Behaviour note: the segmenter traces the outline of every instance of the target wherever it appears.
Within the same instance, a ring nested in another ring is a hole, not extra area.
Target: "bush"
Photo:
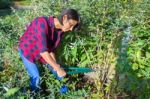
[[[58,58],[61,64],[66,64],[71,66],[76,65],[80,67],[91,67],[97,71],[93,74],[89,74],[92,76],[97,77],[92,84],[86,83],[81,88],[77,87],[78,83],[82,81],[80,75],[75,75],[72,77],[66,78],[64,82],[61,83],[55,80],[46,68],[44,70],[46,71],[42,77],[43,81],[45,81],[48,86],[48,90],[52,91],[47,97],[58,98],[69,98],[73,97],[84,98],[113,98],[117,97],[130,98],[149,98],[149,73],[149,49],[149,20],[148,22],[149,9],[147,5],[149,2],[148,0],[138,1],[139,0],[131,1],[107,1],[103,0],[99,1],[95,0],[90,1],[86,0],[78,1],[80,0],[67,0],[63,1],[55,0],[43,0],[42,2],[38,0],[33,0],[32,2],[33,10],[23,11],[24,12],[15,11],[11,17],[6,17],[0,20],[1,29],[0,34],[1,35],[0,47],[2,51],[0,54],[2,58],[1,62],[2,64],[3,72],[0,73],[3,77],[1,80],[2,82],[1,86],[7,86],[8,88],[28,86],[28,83],[22,83],[28,81],[28,76],[22,76],[25,74],[20,74],[20,72],[24,72],[23,65],[16,51],[12,46],[17,45],[19,37],[23,34],[25,25],[38,16],[50,16],[48,15],[58,16],[62,9],[67,8],[72,8],[77,9],[81,16],[82,23],[82,27],[80,31],[76,33],[75,32],[69,33],[65,36],[59,49],[57,50]],[[59,96],[59,87],[67,81],[70,91],[69,93]],[[18,83],[16,79],[21,76],[22,77]],[[24,94],[19,91],[17,94],[21,96]],[[36,97],[42,97],[39,93]],[[26,96],[26,97],[30,97],[29,92]],[[2,90],[1,95],[6,91]],[[8,70],[11,73],[7,73]],[[5,72],[7,75],[4,76]],[[14,71],[19,71],[17,73]]]

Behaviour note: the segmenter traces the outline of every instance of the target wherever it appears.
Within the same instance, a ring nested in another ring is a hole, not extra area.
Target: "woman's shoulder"
[[[45,24],[47,24],[47,19],[46,21],[45,16],[41,16],[34,18],[32,22],[33,25],[36,26],[43,24],[47,25]]]
[[[36,17],[33,21],[35,21],[37,23],[42,23],[40,22],[48,23],[46,22],[50,23],[48,22],[53,23],[54,17],[55,16],[38,16],[40,17]]]
[[[33,21],[43,22],[46,21],[45,16],[38,16],[40,17],[36,17]]]
[[[35,20],[45,20],[50,18],[54,18],[54,16],[39,16],[34,19]]]

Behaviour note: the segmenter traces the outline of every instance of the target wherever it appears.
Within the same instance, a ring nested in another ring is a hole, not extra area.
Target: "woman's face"
[[[64,32],[72,31],[74,27],[78,22],[76,20],[70,19],[68,21],[67,16],[68,15],[64,15],[63,19],[63,23],[62,30]]]

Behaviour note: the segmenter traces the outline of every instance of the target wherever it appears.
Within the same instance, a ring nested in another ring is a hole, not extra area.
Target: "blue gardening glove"
[[[60,93],[63,94],[68,92],[68,87],[64,85],[60,88]]]
[[[49,64],[48,67],[52,72],[55,76],[57,73]]]
[[[60,77],[58,75],[56,79],[59,80],[61,80],[65,77]]]

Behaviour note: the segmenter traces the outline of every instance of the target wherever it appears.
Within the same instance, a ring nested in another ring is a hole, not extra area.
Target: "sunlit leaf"
[[[9,89],[5,95],[7,96],[5,97],[8,97],[15,94],[20,88],[17,87]]]

